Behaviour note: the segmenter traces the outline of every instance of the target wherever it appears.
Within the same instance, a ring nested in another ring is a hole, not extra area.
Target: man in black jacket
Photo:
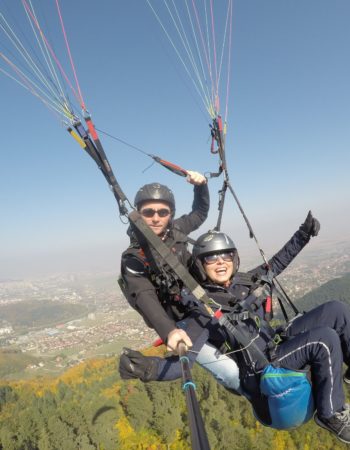
[[[177,327],[176,323],[184,317],[187,309],[178,299],[182,287],[180,281],[164,266],[161,272],[154,268],[137,241],[131,229],[130,231],[131,243],[128,249],[122,254],[121,269],[121,276],[124,293],[130,305],[140,313],[148,326],[155,329],[163,341],[167,343],[169,349],[176,349],[179,342],[184,341],[188,346],[192,345],[191,340],[185,331]],[[156,183],[147,184],[138,190],[135,199],[135,205],[145,223],[162,239],[165,244],[175,252],[182,264],[187,265],[190,255],[187,250],[187,235],[201,226],[207,217],[209,206],[209,194],[206,178],[197,172],[187,171],[187,181],[194,185],[194,199],[191,212],[175,220],[175,200],[172,191],[166,186]]]

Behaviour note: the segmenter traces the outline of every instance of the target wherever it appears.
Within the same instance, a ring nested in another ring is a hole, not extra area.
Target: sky
[[[226,154],[231,182],[263,248],[269,253],[278,250],[303,221],[310,209],[321,222],[321,234],[312,244],[350,239],[350,179],[349,175],[350,111],[350,27],[350,3],[346,0],[233,0],[231,70],[226,147]],[[121,251],[127,247],[126,225],[120,221],[115,200],[96,165],[68,134],[62,124],[39,100],[0,72],[1,163],[0,168],[0,279],[38,276],[80,270],[118,272]],[[192,83],[145,0],[103,0],[97,3],[90,0],[61,0],[60,5],[83,96],[97,128],[192,171],[215,172],[218,166],[217,156],[210,153],[210,117],[205,113]],[[192,188],[185,180],[156,165],[149,168],[151,161],[148,157],[100,133],[107,154],[119,183],[131,201],[141,185],[155,181],[168,185],[175,192],[178,215],[189,212],[192,201]],[[232,198],[227,195],[222,230],[231,235],[241,252],[249,252],[253,245],[244,222]],[[54,48],[60,55],[64,47],[54,0],[32,2],[42,19],[41,24]],[[20,0],[0,0],[0,11],[19,33],[31,33]],[[210,180],[211,208],[208,220],[192,237],[197,236],[216,225],[218,193],[222,178]],[[226,0],[213,0],[217,35],[224,29]],[[10,46],[1,32],[0,52],[6,53]],[[161,15],[164,11],[164,1],[153,0],[154,7]],[[67,57],[61,62],[73,80]],[[178,0],[179,9],[185,5],[184,0]],[[197,2],[199,11],[203,2]]]

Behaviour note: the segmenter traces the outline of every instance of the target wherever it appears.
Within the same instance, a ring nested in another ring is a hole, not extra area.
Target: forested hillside
[[[0,448],[6,450],[118,450],[148,449],[153,450],[181,450],[190,449],[189,431],[187,423],[185,399],[180,382],[144,384],[138,381],[125,382],[119,379],[117,358],[86,361],[54,379],[40,378],[30,381],[4,382],[0,384]],[[197,393],[212,450],[250,449],[263,450],[326,450],[347,448],[331,434],[316,426],[312,420],[304,426],[289,432],[283,432],[264,427],[256,421],[246,400],[230,393],[220,386],[200,366],[193,369],[193,377],[197,385]],[[302,298],[299,303],[306,309],[329,299],[338,299],[350,304],[350,275],[330,281]],[[148,349],[146,353],[153,353],[160,350]]]
[[[318,288],[310,292],[298,300],[298,305],[306,310],[308,310],[320,304],[330,300],[339,300],[350,305],[350,273],[338,278],[334,279],[324,284]]]
[[[0,387],[0,445],[3,450],[35,449],[46,450],[93,450],[165,449],[181,450],[190,449],[184,396],[179,382],[144,384],[138,381],[124,382],[118,378],[116,358],[86,362],[70,370],[57,379],[40,379],[35,381],[3,383]],[[197,393],[210,441],[213,450],[227,449],[286,450],[302,449],[306,450],[317,449],[322,450],[347,448],[328,433],[315,425],[312,421],[300,428],[291,432],[279,432],[262,426],[254,419],[247,401],[231,394],[221,387],[199,367],[192,372],[197,384]]]

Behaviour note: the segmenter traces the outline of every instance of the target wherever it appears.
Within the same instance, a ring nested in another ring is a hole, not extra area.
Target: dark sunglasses
[[[157,210],[156,210],[152,208],[146,208],[140,211],[141,215],[147,218],[151,218],[152,217],[157,213],[159,217],[163,218],[168,216],[172,212],[168,209],[164,208]]]
[[[208,265],[213,264],[217,262],[219,258],[226,262],[233,262],[234,257],[234,253],[232,252],[227,253],[213,254],[205,256],[203,258],[204,263]]]

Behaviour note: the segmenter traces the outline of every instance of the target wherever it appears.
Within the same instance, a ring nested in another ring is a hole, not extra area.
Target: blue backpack
[[[296,371],[278,367],[269,364],[264,369],[260,379],[260,390],[267,398],[272,423],[267,426],[277,429],[288,429],[300,426],[308,421],[313,416],[315,409],[311,385],[307,377],[307,373],[303,371]]]

